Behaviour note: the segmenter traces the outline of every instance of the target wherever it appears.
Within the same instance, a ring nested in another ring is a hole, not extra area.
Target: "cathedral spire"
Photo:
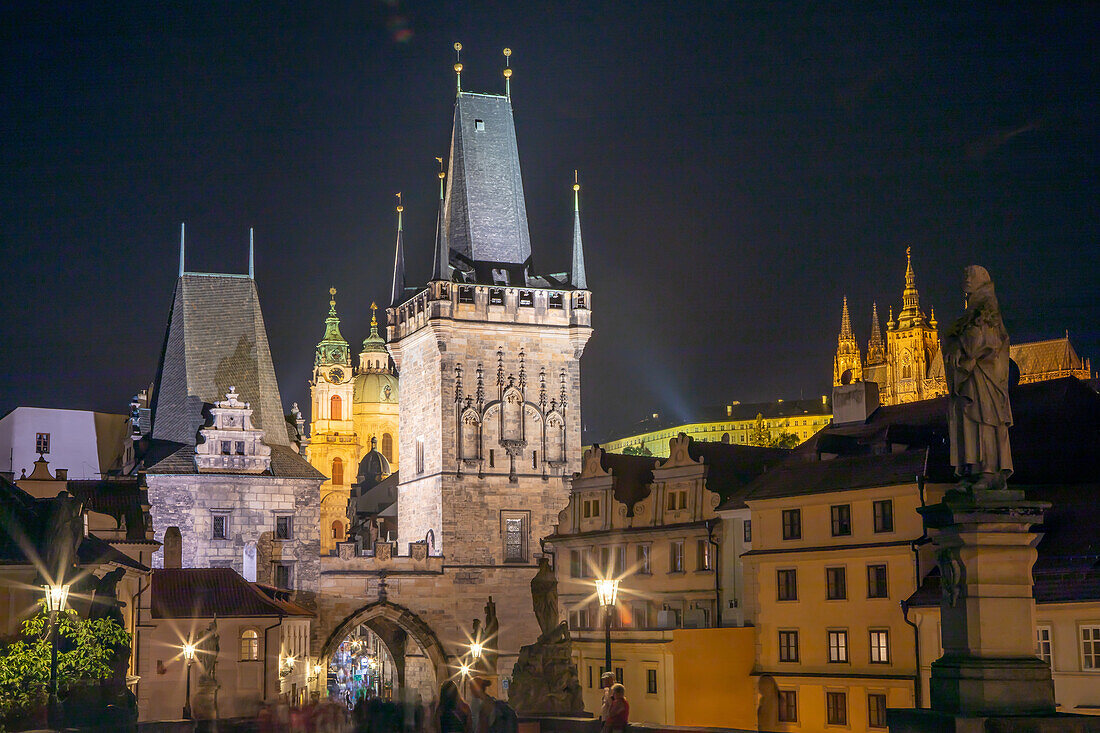
[[[403,207],[401,203],[401,193],[397,193],[398,204],[397,208],[398,220],[394,269],[391,291],[391,307],[396,307],[404,301],[405,282],[405,264],[403,247],[402,224],[402,217]]]
[[[180,246],[179,249],[179,276],[182,277],[185,272],[185,223],[181,222]]]
[[[584,260],[579,207],[579,184],[577,171],[575,169],[573,186],[574,196],[574,225],[571,278],[573,286],[580,290],[587,290],[586,274]]]
[[[905,277],[905,287],[903,293],[903,307],[899,315],[899,324],[904,323],[911,325],[922,317],[919,308],[919,294],[915,284],[915,277],[911,260],[911,247],[906,248],[907,263]]]
[[[867,358],[868,364],[875,364],[885,361],[885,346],[881,330],[880,321],[877,312],[877,303],[873,303],[871,334],[868,347]]]
[[[254,279],[254,229],[250,226],[249,237],[249,246],[248,269],[248,275],[250,279]]]
[[[510,101],[510,79],[512,75],[512,71],[510,67],[510,57],[512,52],[510,48],[503,48],[503,54],[505,57],[505,68],[503,71],[503,75],[505,79],[505,95]]]
[[[840,333],[838,338],[843,341],[854,340],[854,336],[851,324],[850,315],[846,296],[843,297],[842,321]]]
[[[433,263],[432,280],[450,280],[449,248],[447,244],[444,217],[444,193],[445,187],[444,183],[446,174],[443,168],[443,158],[437,157],[440,167],[438,175],[440,185],[436,237],[436,245]]]

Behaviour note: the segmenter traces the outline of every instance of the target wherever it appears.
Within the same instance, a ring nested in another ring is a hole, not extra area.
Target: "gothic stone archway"
[[[365,624],[375,632],[386,645],[397,666],[399,684],[405,685],[406,669],[406,640],[412,640],[426,655],[435,677],[432,698],[434,699],[441,683],[450,677],[449,658],[433,630],[417,615],[403,606],[386,601],[377,601],[363,606],[349,615],[335,627],[324,642],[319,656],[321,660],[328,660],[335,652],[340,643],[359,626]]]

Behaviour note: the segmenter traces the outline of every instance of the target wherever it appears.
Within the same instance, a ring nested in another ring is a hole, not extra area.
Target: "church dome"
[[[387,372],[361,372],[354,378],[353,399],[354,404],[379,403],[398,404],[398,381],[396,376]]]
[[[389,462],[383,454],[377,450],[376,443],[372,438],[372,448],[361,461],[358,468],[356,482],[361,488],[361,492],[374,486],[391,473],[391,468]]]

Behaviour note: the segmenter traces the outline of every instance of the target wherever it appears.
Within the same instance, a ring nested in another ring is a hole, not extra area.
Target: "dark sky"
[[[869,332],[871,303],[900,308],[906,246],[912,246],[922,302],[947,324],[961,309],[960,270],[977,262],[991,271],[1014,341],[1070,334],[1080,353],[1100,360],[1098,56],[1094,46],[1100,3],[1039,4],[1020,10],[915,4],[727,3],[409,3],[392,1],[322,8],[311,3],[33,3],[0,11],[0,236],[4,268],[0,412],[20,404],[125,411],[129,396],[153,378],[176,275],[179,223],[188,223],[188,270],[245,272],[249,225],[256,228],[256,274],[284,403],[306,403],[314,343],[322,336],[330,284],[338,288],[344,335],[356,346],[366,334],[370,301],[387,299],[394,237],[393,192],[404,191],[410,280],[427,278],[436,210],[435,157],[447,154],[453,102],[452,42],[462,40],[465,89],[501,91],[502,47],[512,47],[513,96],[536,270],[568,270],[572,170],[581,169],[585,243],[596,330],[583,360],[583,407],[588,440],[606,439],[652,410],[686,418],[704,404],[818,396],[829,389],[842,295],[848,294],[860,340]]]

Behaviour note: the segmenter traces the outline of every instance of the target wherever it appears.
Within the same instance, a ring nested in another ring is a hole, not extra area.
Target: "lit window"
[[[711,546],[708,540],[700,539],[697,543],[697,570],[702,571],[708,571],[712,570],[712,565]]]
[[[252,629],[247,629],[241,632],[240,641],[240,661],[254,661],[259,660],[259,635],[257,631]]]
[[[1082,668],[1086,670],[1100,670],[1100,626],[1094,625],[1081,627],[1081,642]]]
[[[1049,665],[1052,664],[1052,628],[1048,625],[1037,626],[1037,655],[1045,662]]]
[[[831,663],[844,663],[848,662],[848,636],[847,631],[839,630],[834,631],[828,631],[828,661]]]
[[[845,692],[827,692],[826,696],[827,710],[826,723],[832,725],[847,725],[847,701]]]
[[[886,630],[872,630],[870,633],[870,659],[871,663],[882,664],[888,664],[890,660],[889,657],[889,632]]]
[[[799,662],[798,631],[789,630],[787,631],[779,631],[779,662]]]

